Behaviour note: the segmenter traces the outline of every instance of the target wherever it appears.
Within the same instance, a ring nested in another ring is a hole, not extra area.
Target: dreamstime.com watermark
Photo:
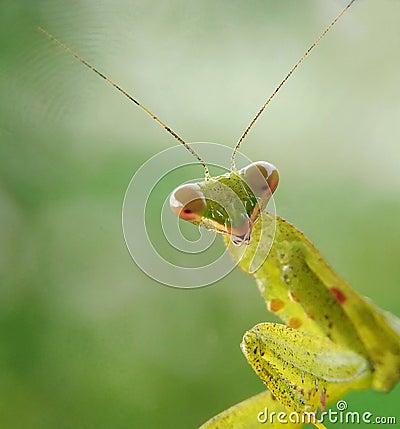
[[[310,412],[305,412],[301,414],[294,412],[289,413],[285,412],[279,412],[271,411],[266,408],[258,413],[257,419],[260,424],[272,424],[276,423],[285,424],[304,424],[308,423],[312,424],[316,423],[328,423],[333,424],[338,423],[343,424],[357,424],[361,425],[366,424],[379,424],[396,425],[397,421],[396,417],[392,416],[374,416],[371,412],[367,411],[360,412],[358,411],[348,411],[348,405],[346,401],[341,400],[336,403],[337,410],[330,409],[326,411],[322,412],[318,415]]]

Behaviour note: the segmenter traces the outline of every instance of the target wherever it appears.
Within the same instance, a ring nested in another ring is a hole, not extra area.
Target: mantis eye
[[[243,169],[242,172],[244,178],[254,193],[258,196],[265,195],[266,193],[271,195],[276,189],[278,185],[279,181],[279,176],[277,168],[274,165],[264,161],[259,161],[251,164]]]
[[[170,206],[172,211],[181,218],[188,221],[192,221],[200,219],[205,211],[206,205],[205,199],[203,193],[197,184],[184,184],[175,189],[171,195],[170,200]]]

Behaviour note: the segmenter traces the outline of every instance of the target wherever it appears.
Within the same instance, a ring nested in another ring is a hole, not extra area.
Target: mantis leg
[[[202,425],[199,429],[216,429],[220,428],[229,429],[259,429],[264,427],[264,422],[266,427],[276,429],[298,429],[302,427],[303,423],[290,422],[288,418],[288,413],[284,406],[275,399],[269,391],[264,391],[233,406],[217,415]]]
[[[300,414],[314,412],[319,409],[324,410],[326,403],[339,397],[350,388],[355,388],[359,389],[370,385],[371,374],[368,362],[364,357],[343,346],[334,343],[326,337],[319,337],[280,324],[270,323],[263,323],[257,325],[245,334],[241,345],[242,350],[250,364],[277,400],[289,410]]]

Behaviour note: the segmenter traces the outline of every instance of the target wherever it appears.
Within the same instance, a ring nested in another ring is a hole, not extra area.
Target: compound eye
[[[264,161],[259,161],[251,164],[243,169],[244,178],[252,190],[257,196],[261,196],[267,194],[272,194],[276,189],[278,185],[279,181],[279,176],[277,168],[274,165]]]
[[[203,215],[205,211],[206,205],[205,198],[198,184],[184,184],[174,190],[170,198],[170,206],[172,211],[181,218],[188,221],[192,221],[200,219]]]

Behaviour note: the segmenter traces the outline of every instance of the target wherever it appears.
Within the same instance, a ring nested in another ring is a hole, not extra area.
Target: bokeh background
[[[243,332],[258,322],[272,320],[258,294],[254,280],[237,269],[214,286],[188,291],[167,288],[150,279],[133,263],[126,249],[121,228],[121,205],[130,178],[145,160],[176,142],[134,106],[35,30],[40,24],[100,68],[149,107],[188,141],[211,141],[233,146],[255,112],[295,61],[346,2],[341,0],[227,1],[25,1],[3,0],[0,4],[0,376],[0,427],[6,429],[59,429],[193,428],[223,409],[264,389],[240,352],[239,345]],[[276,198],[277,212],[303,230],[338,272],[358,290],[384,308],[400,315],[400,175],[400,139],[399,31],[400,3],[396,0],[364,0],[357,3],[282,90],[250,134],[242,150],[252,160],[267,159],[279,167],[282,180]],[[399,417],[399,386],[387,395],[374,392],[351,393],[347,398],[350,410],[368,410],[375,415]]]

